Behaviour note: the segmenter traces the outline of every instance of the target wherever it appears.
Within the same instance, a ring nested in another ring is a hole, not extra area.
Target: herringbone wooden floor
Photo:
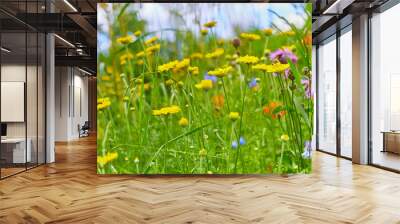
[[[10,178],[0,181],[0,223],[211,223],[381,223],[400,223],[400,175],[371,167],[354,165],[349,161],[337,158],[317,152],[313,158],[314,172],[310,175],[296,175],[287,177],[275,176],[234,176],[214,177],[209,176],[187,177],[160,176],[154,177],[122,176],[96,176],[96,143],[94,137],[67,144],[57,144],[57,163],[40,167]]]

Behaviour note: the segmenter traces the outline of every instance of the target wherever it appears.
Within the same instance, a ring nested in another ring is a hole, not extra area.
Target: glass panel
[[[380,14],[374,15],[371,21],[372,29],[372,62],[371,93],[372,97],[371,101],[372,143],[372,163],[393,169],[400,170],[400,108],[398,97],[400,94],[400,68],[398,65],[398,52],[400,52],[400,45],[397,43],[400,38],[400,33],[396,31],[393,27],[397,27],[398,21],[400,21],[400,5],[397,5],[392,8]]]
[[[31,153],[30,154],[31,158],[27,165],[29,168],[37,165],[37,157],[38,159],[37,149],[38,149],[37,145],[38,119],[37,120],[38,112],[38,106],[37,108],[38,100],[38,90],[37,85],[38,77],[38,70],[37,66],[38,60],[38,48],[37,50],[38,42],[38,37],[36,32],[28,32],[27,35],[28,60],[27,65],[27,102],[27,134],[28,150],[30,146]]]
[[[46,57],[45,50],[45,35],[39,32],[38,39],[39,37],[38,46],[38,56],[39,60],[38,67],[38,164],[42,164],[45,163],[45,68],[44,70]]]
[[[336,153],[336,41],[334,36],[331,41],[319,46],[318,51],[318,89],[319,87],[318,96],[318,117],[319,121],[318,132],[318,146],[320,150],[326,151],[332,153]]]
[[[22,171],[26,169],[26,161],[30,162],[31,156],[30,146],[26,144],[26,126],[25,111],[26,77],[26,32],[21,32],[17,33],[11,32],[1,33],[1,44],[3,48],[8,50],[1,50],[1,113],[2,134],[1,145],[1,155],[2,177],[8,176]],[[26,146],[29,146],[27,151]]]
[[[351,30],[341,35],[340,40],[340,67],[341,71],[340,74],[340,110],[341,132],[341,155],[347,157],[352,158],[352,34]]]

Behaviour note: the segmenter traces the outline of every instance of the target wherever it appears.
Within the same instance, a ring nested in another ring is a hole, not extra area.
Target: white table
[[[12,162],[15,163],[22,163],[31,162],[31,148],[32,142],[30,138],[27,138],[26,141],[28,143],[25,152],[25,138],[4,138],[6,139],[1,139],[1,144],[3,145],[7,145],[7,147],[12,144],[13,148],[13,158]]]

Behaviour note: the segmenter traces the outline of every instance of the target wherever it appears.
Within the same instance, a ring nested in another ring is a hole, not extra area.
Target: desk
[[[381,152],[390,152],[398,154],[400,154],[400,131],[385,131],[387,132],[382,132],[383,134],[383,151]]]
[[[1,139],[1,141],[2,149],[1,147],[2,152],[1,154],[3,158],[5,158],[7,162],[12,163],[22,163],[31,162],[31,148],[32,142],[30,138],[27,138],[26,141],[28,143],[26,149],[26,153],[25,150],[25,138],[4,138],[6,139]]]

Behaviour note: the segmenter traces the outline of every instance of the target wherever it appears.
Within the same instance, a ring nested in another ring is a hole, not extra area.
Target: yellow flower
[[[289,136],[285,134],[283,134],[280,138],[280,140],[285,141],[289,141]]]
[[[109,66],[106,67],[106,72],[110,74],[114,73],[113,72],[113,67]]]
[[[193,75],[198,75],[199,73],[199,68],[195,66],[193,67],[189,66],[188,69],[189,72]]]
[[[250,33],[241,33],[240,36],[241,38],[251,41],[259,40],[262,38],[259,35]]]
[[[273,31],[271,28],[267,28],[263,30],[263,33],[267,36],[268,36],[272,35]]]
[[[104,76],[100,79],[102,79],[102,81],[110,81],[111,80],[110,76]]]
[[[186,58],[184,59],[183,60],[178,62],[175,67],[176,70],[181,70],[189,66],[190,64],[190,59]]]
[[[294,36],[296,33],[293,31],[284,31],[286,32],[282,32],[281,35]]]
[[[215,27],[217,23],[216,21],[211,21],[206,23],[202,26],[209,28]]]
[[[188,119],[184,117],[183,117],[179,120],[178,124],[183,127],[188,125],[189,123]]]
[[[228,116],[230,119],[234,121],[235,120],[239,119],[240,115],[239,112],[230,112]]]
[[[290,65],[288,64],[274,63],[276,64],[269,65],[263,64],[259,64],[252,66],[252,69],[259,70],[270,73],[279,73],[284,71],[290,67]]]
[[[134,56],[130,53],[128,52],[120,56],[120,64],[122,65],[127,64],[125,63],[129,60],[132,60]]]
[[[171,105],[173,106],[165,107],[164,107],[158,110],[153,110],[153,115],[157,116],[164,115],[173,114],[177,113],[181,111],[180,107],[175,105]]]
[[[196,88],[199,89],[209,90],[210,89],[213,87],[213,83],[212,80],[201,80],[200,83],[196,84],[195,85]]]
[[[123,99],[123,101],[128,102],[130,98],[128,96],[124,96]]]
[[[224,49],[222,48],[219,48],[215,49],[215,51],[207,54],[206,55],[205,57],[208,58],[215,58],[220,56],[224,53]]]
[[[145,45],[149,45],[158,40],[158,37],[157,36],[153,36],[155,37],[149,38],[149,39],[145,41]]]
[[[219,39],[217,42],[218,45],[223,45],[225,42],[225,40],[223,39]]]
[[[137,53],[136,56],[138,58],[142,57],[146,54],[145,53],[144,51],[141,51]]]
[[[208,30],[206,29],[202,29],[201,28],[200,33],[205,36],[206,35],[208,34]]]
[[[134,163],[138,164],[136,163],[139,163],[139,158],[137,157],[135,157],[134,162]]]
[[[207,153],[206,149],[203,148],[199,151],[199,155],[203,157],[207,155]]]
[[[144,61],[142,60],[138,60],[136,63],[139,65],[143,65],[144,63]]]
[[[236,59],[237,64],[238,63],[253,64],[257,63],[259,60],[260,59],[254,56],[245,55],[247,56],[243,56]]]
[[[170,86],[175,82],[171,79],[169,79],[165,81],[165,84],[168,86]]]
[[[104,166],[105,165],[109,162],[116,159],[118,157],[118,153],[114,152],[107,152],[107,154],[103,156],[98,156],[97,158],[97,162],[100,166]]]
[[[223,77],[232,70],[232,67],[230,66],[224,66],[226,67],[218,68],[214,70],[209,71],[208,74],[211,75],[219,77]]]
[[[213,172],[211,171],[207,171],[207,174],[213,174]]]
[[[178,62],[179,61],[176,60],[169,62],[165,64],[161,65],[158,66],[158,72],[166,72],[174,68]]]
[[[134,32],[134,35],[137,37],[141,36],[142,32],[140,30],[136,30],[138,31]]]
[[[146,50],[147,54],[148,52],[149,54],[154,52],[160,50],[160,44],[157,44],[153,45],[147,48]]]
[[[110,100],[107,96],[106,98],[99,98],[97,101],[97,109],[100,110],[104,109],[110,106],[111,104]]]
[[[190,56],[192,60],[193,59],[202,59],[203,58],[203,54],[201,53],[194,53]]]
[[[117,38],[117,42],[121,44],[126,44],[131,43],[133,39],[132,36],[126,35],[128,36],[125,36]]]

